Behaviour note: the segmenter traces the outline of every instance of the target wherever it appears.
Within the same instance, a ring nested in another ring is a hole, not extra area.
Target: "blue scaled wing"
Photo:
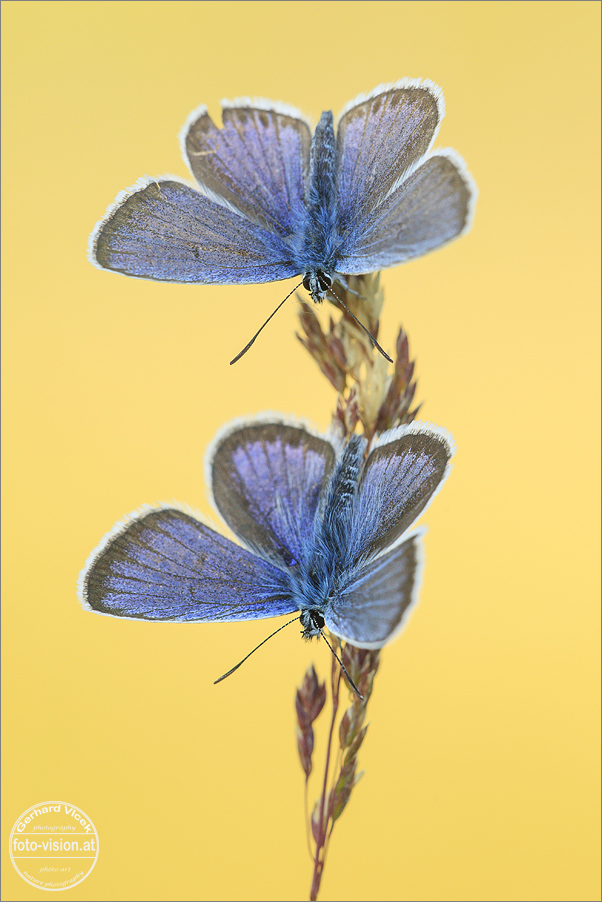
[[[431,156],[422,163],[372,211],[363,224],[363,229],[349,244],[343,257],[337,264],[337,270],[343,274],[356,274],[391,267],[435,249],[459,236],[470,225],[476,189],[462,159],[453,151],[447,150]]]
[[[345,563],[348,568],[356,566],[359,562],[382,552],[398,540],[424,510],[441,487],[449,472],[453,448],[451,437],[444,430],[421,423],[415,423],[382,433],[367,460],[360,482],[358,496],[354,506]]]
[[[115,527],[91,556],[80,577],[79,589],[80,599],[86,608],[100,613],[129,618],[160,621],[228,621],[259,619],[295,612],[296,606],[291,602],[285,574],[272,565],[223,537],[195,518],[177,509],[163,508],[149,510]]]
[[[216,127],[204,106],[190,115],[181,135],[181,144],[185,159],[199,184],[212,196],[217,196],[263,228],[283,236],[301,232],[305,223],[306,211],[304,198],[311,143],[311,133],[307,123],[299,112],[282,104],[260,101],[238,100],[223,103],[223,127]]]
[[[430,82],[405,79],[396,84],[381,86],[366,97],[361,96],[347,106],[340,117],[337,129],[337,167],[338,183],[337,214],[340,221],[357,239],[373,210],[380,204],[395,185],[429,150],[443,115],[443,103],[441,90]]]
[[[326,607],[324,617],[326,625],[332,633],[357,646],[367,648],[379,648],[389,641],[400,628],[410,607],[417,597],[421,576],[421,564],[420,533],[416,532],[390,551],[377,557],[351,577]]]
[[[90,238],[89,254],[91,262],[99,267],[139,278],[184,283],[246,284],[268,282],[287,278],[298,273],[298,269],[290,262],[291,252],[280,236],[251,221],[227,206],[213,201],[185,183],[174,179],[143,179],[128,192],[122,192],[96,227]]]
[[[286,566],[292,566],[303,561],[313,538],[315,520],[323,494],[323,488],[333,468],[337,452],[335,446],[329,441],[308,431],[304,427],[281,421],[255,420],[238,426],[219,437],[208,453],[209,477],[215,503],[224,520],[244,543],[258,553]]]

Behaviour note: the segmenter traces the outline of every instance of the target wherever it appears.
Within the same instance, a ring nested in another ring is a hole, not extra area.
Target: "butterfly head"
[[[305,639],[311,639],[320,635],[325,625],[324,617],[320,611],[315,609],[305,609],[301,611],[299,619],[303,627],[302,636]]]
[[[317,270],[306,273],[303,279],[303,286],[309,293],[315,303],[321,303],[332,285],[333,281],[332,277],[328,274],[321,270]]]

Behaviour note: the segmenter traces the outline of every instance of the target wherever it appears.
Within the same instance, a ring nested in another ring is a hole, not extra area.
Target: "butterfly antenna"
[[[362,701],[365,698],[362,696],[354,682],[350,676],[343,662],[338,656],[326,638],[321,628],[319,631],[321,636],[324,640],[339,664],[344,674],[350,685],[355,692]]]
[[[227,672],[214,681],[214,685],[225,679],[232,674],[256,651],[264,644],[281,630],[300,619],[296,617],[291,620],[277,629],[260,643],[240,661],[240,662]]]
[[[366,334],[376,348],[389,362],[393,363],[392,358],[386,353],[372,334],[349,309],[340,297],[336,294],[331,285],[330,291],[341,306]]]
[[[303,283],[301,281],[280,303],[240,353],[230,361],[230,365],[232,365],[238,361],[251,347],[261,332],[286,301]]]

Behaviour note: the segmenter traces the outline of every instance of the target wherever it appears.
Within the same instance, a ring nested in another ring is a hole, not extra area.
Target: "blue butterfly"
[[[274,417],[231,422],[217,437],[208,452],[207,471],[215,507],[243,545],[234,543],[185,510],[173,506],[145,508],[115,526],[92,553],[79,579],[79,597],[85,609],[119,617],[160,621],[244,621],[298,613],[304,639],[322,635],[323,628],[358,647],[379,649],[395,635],[418,592],[421,570],[421,530],[408,531],[447,478],[453,449],[451,438],[444,430],[419,422],[384,432],[368,447],[365,437],[353,436],[346,443],[331,435],[321,435],[296,422]]]
[[[346,286],[345,276],[372,272],[397,265],[443,245],[469,229],[477,190],[461,158],[451,149],[429,152],[445,112],[441,89],[429,81],[405,79],[356,98],[342,110],[335,133],[332,112],[323,112],[312,138],[308,122],[299,111],[279,103],[243,99],[223,103],[223,128],[217,128],[203,105],[191,114],[181,134],[182,153],[198,184],[194,188],[177,177],[144,178],[118,196],[90,236],[89,257],[95,266],[135,277],[182,283],[227,284],[264,283],[300,275],[314,302],[321,302],[336,280]]]

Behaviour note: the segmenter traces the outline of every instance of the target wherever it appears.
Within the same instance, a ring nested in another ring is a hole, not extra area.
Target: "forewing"
[[[217,508],[230,527],[247,545],[263,555],[290,566],[302,561],[312,539],[315,520],[325,482],[333,467],[336,455],[335,447],[327,440],[309,432],[303,427],[282,422],[267,421],[245,424],[230,431],[218,439],[209,454],[210,482]]]
[[[265,102],[256,107],[252,101],[241,100],[223,105],[223,128],[217,128],[204,107],[193,113],[183,129],[181,140],[184,156],[199,184],[232,205],[247,217],[265,228],[285,236],[300,230],[306,216],[304,200],[305,178],[308,169],[311,135],[308,125],[296,110],[281,105]]]
[[[361,479],[358,496],[353,512],[345,565],[352,568],[359,560],[381,552],[396,541],[412,524],[423,511],[448,475],[453,448],[451,438],[445,431],[419,423],[384,432],[368,458]]]
[[[343,274],[355,274],[374,271],[396,265],[437,248],[459,236],[470,227],[476,188],[461,158],[455,152],[448,150],[431,156],[423,163],[374,210],[366,221],[364,231],[354,233],[356,238],[347,242],[344,256],[337,264],[337,270]]]
[[[343,229],[361,229],[371,212],[393,187],[430,148],[443,116],[443,102],[441,90],[429,81],[403,80],[395,85],[381,86],[366,98],[361,96],[351,103],[341,115],[337,128],[338,196],[337,207],[339,222]]]
[[[225,206],[215,202],[184,183],[173,179],[144,179],[129,192],[122,192],[96,227],[91,237],[90,258],[95,265],[131,276],[162,281],[193,283],[239,284],[267,282],[287,278],[298,272],[290,262],[290,253],[280,238]]]
[[[411,605],[416,600],[420,582],[421,571],[420,534],[417,533],[398,545],[394,549],[370,562],[326,607],[324,617],[326,625],[331,632],[356,646],[367,648],[379,648],[389,641],[401,627]]]
[[[92,555],[80,577],[79,592],[84,607],[100,613],[129,618],[165,621],[218,621],[260,619],[293,612],[297,609],[290,599],[285,573],[215,532],[200,521],[177,509],[153,509],[115,526]]]

